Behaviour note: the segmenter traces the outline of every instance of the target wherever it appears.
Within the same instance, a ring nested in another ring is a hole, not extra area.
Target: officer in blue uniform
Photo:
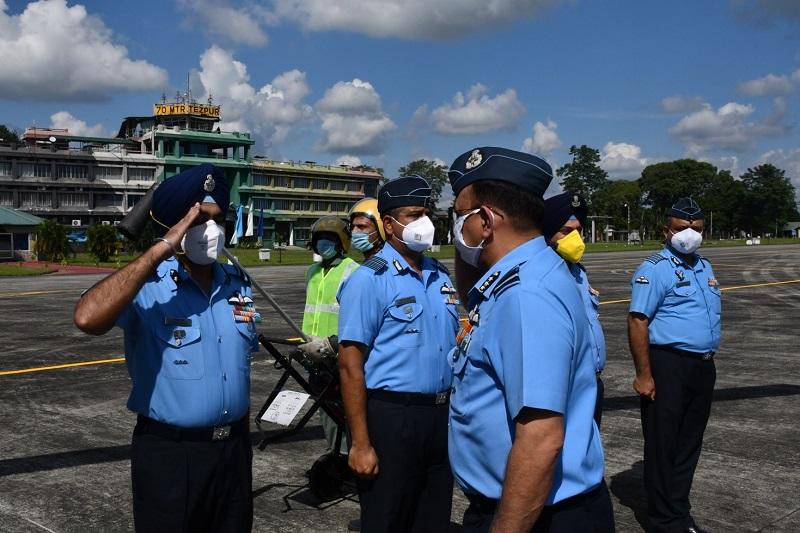
[[[125,360],[133,384],[127,407],[138,415],[132,442],[131,465],[135,530],[145,532],[207,531],[212,532],[250,532],[252,524],[251,468],[252,458],[247,417],[249,408],[250,354],[258,349],[255,324],[261,317],[254,311],[249,279],[242,271],[216,262],[224,242],[224,220],[229,201],[229,189],[223,172],[210,164],[190,169],[164,181],[154,192],[150,215],[166,232],[139,258],[86,291],[78,302],[73,316],[77,326],[87,333],[101,335],[116,325],[124,330]]]
[[[409,176],[388,181],[378,193],[378,209],[387,235],[384,247],[355,271],[339,291],[339,363],[342,393],[352,440],[348,464],[357,475],[361,509],[361,530],[368,532],[448,531],[453,485],[447,451],[448,403],[452,372],[446,356],[454,346],[458,326],[457,295],[447,270],[436,260],[421,254],[433,243],[434,227],[428,216],[431,190],[424,178]]]
[[[651,525],[658,532],[700,532],[690,513],[689,493],[701,450],[704,431],[709,417],[716,374],[713,356],[719,347],[721,327],[721,292],[710,262],[696,252],[702,242],[704,215],[699,206],[690,198],[681,198],[670,209],[664,230],[665,248],[645,259],[632,278],[632,294],[628,320],[628,335],[636,372],[634,387],[641,397],[641,416],[644,438],[644,474]]]
[[[543,234],[546,240],[565,261],[578,286],[591,328],[591,338],[595,360],[595,367],[597,378],[597,397],[594,418],[599,427],[602,416],[602,406],[604,394],[604,386],[601,376],[606,360],[606,347],[604,333],[599,318],[599,292],[589,284],[586,269],[580,262],[585,250],[585,244],[581,237],[581,229],[586,226],[587,205],[584,199],[578,194],[571,192],[565,192],[546,199],[543,226]]]
[[[612,506],[604,480],[604,455],[598,427],[593,421],[596,395],[596,361],[583,302],[570,271],[541,235],[543,208],[542,196],[552,178],[551,166],[539,157],[502,148],[475,148],[456,158],[448,174],[456,198],[454,231],[457,253],[457,282],[478,278],[467,290],[469,321],[458,334],[457,347],[451,355],[454,377],[450,411],[450,458],[456,481],[470,502],[463,519],[463,531],[499,531],[606,532],[614,530]]]

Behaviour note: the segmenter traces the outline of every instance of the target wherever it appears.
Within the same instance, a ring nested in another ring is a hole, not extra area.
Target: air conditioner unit
[[[81,226],[81,219],[73,219],[71,220],[71,224],[73,227],[77,227]]]
[[[113,221],[113,225],[115,226],[119,226],[121,221]]]
[[[111,225],[111,221],[106,220],[102,220],[104,221],[101,221],[101,224],[105,226]]]

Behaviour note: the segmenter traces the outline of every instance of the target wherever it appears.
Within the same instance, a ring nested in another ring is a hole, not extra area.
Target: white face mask
[[[477,208],[456,218],[453,227],[453,231],[455,239],[455,246],[458,254],[464,262],[474,267],[479,266],[479,259],[483,249],[484,239],[477,246],[470,246],[464,241],[463,234],[463,226],[467,218],[472,215],[480,212],[480,208]],[[490,216],[494,214],[489,210]]]
[[[685,230],[674,233],[670,240],[671,245],[679,252],[685,254],[693,254],[700,246],[703,239],[702,234],[690,228],[683,229]]]
[[[212,220],[208,220],[205,224],[192,227],[187,231],[180,245],[184,251],[187,258],[193,263],[201,265],[206,265],[211,264],[216,261],[224,245],[225,239],[225,232],[224,227],[216,223]]]
[[[428,216],[423,216],[406,225],[404,225],[392,217],[399,225],[403,226],[402,237],[398,239],[405,244],[411,251],[418,252],[423,252],[431,246],[434,238],[435,228],[432,222]]]

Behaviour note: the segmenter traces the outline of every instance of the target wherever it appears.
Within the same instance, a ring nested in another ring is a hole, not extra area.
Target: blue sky
[[[285,159],[364,163],[385,168],[391,178],[401,164],[422,157],[449,162],[472,146],[495,145],[535,152],[557,165],[567,162],[570,144],[587,144],[603,151],[603,165],[614,178],[636,178],[645,164],[687,156],[706,160],[737,175],[765,160],[785,169],[800,187],[800,135],[797,128],[800,99],[800,2],[789,0],[732,0],[667,2],[560,0],[195,0],[119,2],[47,0],[32,3],[0,0],[0,122],[23,128],[30,125],[67,127],[79,134],[115,133],[123,116],[148,114],[163,92],[169,97],[184,86],[189,72],[194,95],[204,99],[210,93],[222,107],[223,128],[253,132],[259,142],[256,153]]]

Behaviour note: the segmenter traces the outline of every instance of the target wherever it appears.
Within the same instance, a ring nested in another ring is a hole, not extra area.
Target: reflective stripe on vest
[[[337,334],[339,305],[336,298],[340,286],[359,265],[350,258],[344,258],[340,263],[325,272],[321,264],[312,265],[307,272],[307,289],[305,309],[302,327],[303,332],[307,334],[326,337]]]

